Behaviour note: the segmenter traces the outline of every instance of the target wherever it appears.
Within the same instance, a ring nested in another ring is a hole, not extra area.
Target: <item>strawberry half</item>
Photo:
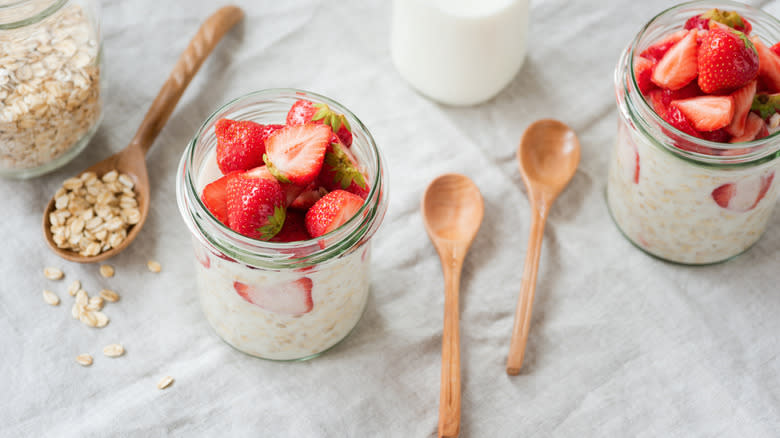
[[[315,180],[320,172],[331,133],[331,128],[325,125],[308,123],[303,125],[287,126],[273,134],[266,142],[266,153],[263,158],[266,163],[271,174],[283,183],[291,183],[301,186],[305,186]]]
[[[251,169],[262,164],[262,158],[265,151],[265,140],[276,131],[282,128],[282,125],[263,125],[250,121],[236,121],[228,119],[219,119],[215,125],[215,132],[217,140],[216,156],[219,169],[225,174],[234,171],[242,171]]]
[[[294,103],[288,112],[286,119],[287,125],[300,125],[308,123],[322,123],[331,127],[332,131],[336,134],[345,145],[349,147],[352,143],[352,137],[351,128],[345,116],[331,110],[327,104],[321,103],[314,103],[308,100],[300,99]]]
[[[334,230],[345,223],[354,216],[356,212],[360,209],[364,202],[363,198],[344,190],[336,190],[329,193],[323,197],[312,206],[306,214],[305,221],[306,227],[310,235],[314,238],[316,238]]]
[[[318,184],[318,180],[312,183],[289,204],[290,209],[291,208],[302,210],[307,210],[326,194],[329,192]]]
[[[698,51],[699,86],[706,94],[721,93],[745,86],[749,82],[756,78],[759,72],[759,56],[753,43],[741,32],[731,29],[724,29],[714,26],[703,39]]]
[[[729,125],[734,115],[734,100],[729,96],[702,96],[687,99],[672,101],[671,107],[676,107],[693,125],[696,130],[701,131],[714,131]]]
[[[697,30],[690,30],[684,37],[667,51],[655,67],[652,76],[652,81],[660,87],[672,90],[676,90],[685,86],[697,77]]]
[[[759,176],[750,177],[737,182],[724,184],[714,189],[711,195],[716,204],[722,208],[733,211],[740,212],[745,212],[751,210],[757,206],[759,202],[763,199],[771,186],[774,176],[774,172]]]
[[[648,59],[640,57],[636,59],[634,66],[634,74],[640,91],[644,96],[650,91],[655,88],[655,84],[651,80],[655,63]]]
[[[305,225],[305,216],[303,212],[292,210],[288,210],[286,213],[286,217],[282,228],[277,235],[270,240],[273,242],[294,242],[308,240],[311,238],[309,235]]]
[[[369,187],[363,174],[359,168],[358,161],[350,151],[338,142],[335,142],[330,144],[326,153],[321,173],[320,174],[318,180],[323,187],[330,191],[341,189],[357,195],[365,199],[369,192]]]
[[[279,182],[271,176],[263,168],[239,174],[229,180],[227,184],[227,202],[228,220],[230,228],[245,236],[261,240],[270,240],[279,232],[285,221],[285,195]]]
[[[642,52],[641,51],[640,57],[647,59],[655,63],[661,60],[668,50],[689,33],[685,30],[681,30],[670,34],[658,42],[650,46]]]
[[[721,23],[734,29],[747,34],[751,32],[752,28],[751,24],[744,18],[735,11],[722,11],[716,8],[690,18],[685,22],[685,29],[697,29],[706,30],[710,29],[710,21]]]
[[[759,137],[763,130],[764,131],[768,132],[765,121],[760,116],[751,112],[748,114],[743,133],[739,136],[735,136],[731,139],[730,143],[746,142],[761,138],[766,135]]]
[[[768,48],[762,43],[758,37],[750,38],[757,51],[759,59],[759,70],[758,74],[764,87],[771,92],[780,92],[780,56]]]
[[[734,116],[730,124],[726,127],[726,131],[733,136],[740,136],[744,133],[746,121],[751,108],[756,90],[757,81],[753,80],[743,87],[731,94],[734,101]]]
[[[312,290],[313,283],[311,279],[307,277],[303,277],[295,281],[267,286],[248,285],[241,282],[235,281],[233,286],[239,296],[240,296],[246,301],[252,304],[274,313],[294,316],[308,313],[313,309]]]
[[[227,189],[228,181],[241,172],[232,172],[206,185],[201,193],[201,199],[206,207],[219,221],[228,226]]]

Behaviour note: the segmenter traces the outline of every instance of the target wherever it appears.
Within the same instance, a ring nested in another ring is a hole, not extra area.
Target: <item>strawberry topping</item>
[[[331,129],[327,125],[317,124],[305,124],[303,125],[287,126],[273,134],[266,142],[266,154],[264,158],[269,170],[280,182],[306,186],[317,178],[320,172],[331,133]]]
[[[250,121],[236,121],[228,119],[219,119],[215,125],[215,132],[217,140],[217,146],[216,151],[218,168],[225,174],[234,171],[249,170],[262,164],[262,158],[265,151],[265,142],[270,135],[283,127],[279,125],[263,125]]]
[[[672,90],[676,90],[685,86],[697,77],[697,30],[690,30],[684,37],[667,51],[655,67],[652,76],[652,81],[660,87]]]
[[[285,221],[285,195],[279,182],[262,168],[248,172],[239,174],[229,180],[227,184],[227,201],[228,223],[231,229],[245,236],[261,240],[269,240],[277,234]]]
[[[698,51],[698,68],[699,72],[698,81],[699,87],[708,94],[725,92],[742,87],[755,78],[759,71],[759,56],[752,42],[741,32],[728,28],[724,30],[718,27],[713,27],[703,39]]]
[[[305,221],[306,227],[310,235],[314,238],[316,238],[334,230],[348,221],[361,207],[364,201],[363,198],[344,190],[336,190],[329,193],[323,197],[312,206],[306,214]]]

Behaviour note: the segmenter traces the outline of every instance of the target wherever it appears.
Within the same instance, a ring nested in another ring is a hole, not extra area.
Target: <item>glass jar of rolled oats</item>
[[[54,170],[74,158],[86,145],[96,130],[102,115],[101,94],[101,49],[100,26],[97,2],[90,0],[0,0],[0,177],[29,178]]]

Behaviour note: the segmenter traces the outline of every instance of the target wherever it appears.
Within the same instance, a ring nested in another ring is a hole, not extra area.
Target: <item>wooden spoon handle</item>
[[[515,316],[506,368],[507,375],[518,375],[522,366],[529,332],[536,282],[541,251],[548,206],[541,209],[533,206],[529,242],[522,276],[521,287]]]
[[[448,261],[442,260],[445,282],[445,293],[444,322],[442,340],[442,362],[438,434],[439,438],[453,438],[458,436],[460,423],[461,411],[459,328],[459,284],[463,257],[455,257]]]
[[[244,13],[240,8],[233,6],[226,6],[219,9],[204,22],[176,63],[171,73],[159,92],[145,116],[131,143],[140,147],[144,154],[148,151],[157,136],[164,126],[186,88],[205,60],[223,36],[228,31],[243,18]]]

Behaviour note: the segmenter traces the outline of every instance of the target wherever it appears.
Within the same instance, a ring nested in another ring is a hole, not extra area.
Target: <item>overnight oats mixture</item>
[[[208,152],[197,175],[197,186],[203,204],[218,222],[245,237],[261,241],[312,245],[319,250],[338,243],[328,234],[349,221],[361,210],[370,191],[365,169],[351,151],[352,139],[351,129],[345,117],[331,110],[326,104],[300,99],[289,110],[285,124],[261,124],[248,120],[219,119],[214,126],[217,147]],[[336,257],[302,267],[279,269],[269,269],[248,265],[195,238],[193,242],[201,304],[209,323],[224,340],[241,351],[266,359],[287,360],[306,358],[326,350],[344,338],[355,327],[363,312],[369,295],[369,242],[364,242]],[[297,246],[288,246],[278,250],[296,256]]]
[[[768,137],[778,130],[780,116],[780,44],[769,47],[752,31],[751,23],[737,12],[714,9],[690,17],[648,44],[635,46],[632,63],[621,59],[616,76],[621,117],[608,176],[607,198],[614,220],[629,239],[646,251],[667,260],[683,263],[698,264],[722,261],[741,253],[758,240],[766,228],[778,195],[777,140]],[[632,109],[641,117],[627,114]]]
[[[101,117],[100,93],[99,46],[95,29],[80,6],[68,3],[52,15],[35,24],[12,30],[0,30],[0,169],[27,169],[44,165],[62,156],[92,131]]]

